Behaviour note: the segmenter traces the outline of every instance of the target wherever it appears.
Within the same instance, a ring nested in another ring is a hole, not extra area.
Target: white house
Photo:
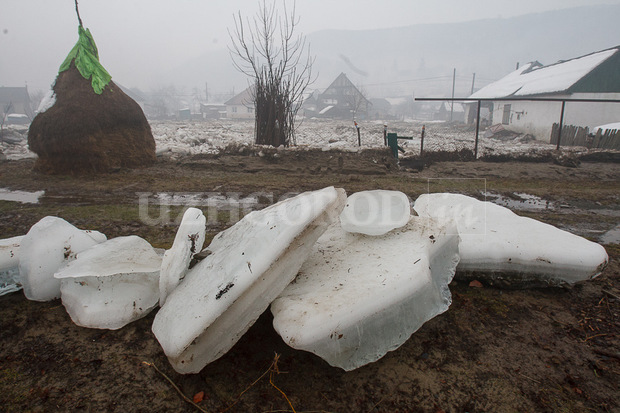
[[[225,102],[226,108],[226,117],[234,119],[255,119],[255,111],[251,88],[244,89],[244,91]]]
[[[549,141],[553,123],[559,123],[562,102],[520,101],[501,101],[505,97],[534,98],[581,99],[601,99],[616,100],[620,99],[620,46],[545,66],[537,62],[530,62],[499,80],[486,86],[470,96],[473,99],[497,99],[492,102],[484,102],[491,112],[491,124],[501,123],[507,129],[522,133],[528,133],[543,141]],[[620,121],[620,103],[589,103],[567,102],[565,106],[564,124],[593,128],[598,125]],[[474,118],[476,104],[468,104],[469,114],[465,117],[471,122]]]

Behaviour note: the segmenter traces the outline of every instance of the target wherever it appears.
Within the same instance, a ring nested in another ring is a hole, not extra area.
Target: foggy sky
[[[259,0],[80,0],[79,7],[84,26],[91,30],[100,52],[100,60],[116,82],[129,87],[137,87],[147,90],[162,84],[175,82],[169,75],[170,71],[187,61],[210,50],[226,49],[230,42],[227,29],[233,27],[233,14],[239,11],[245,16],[253,16],[258,9]],[[404,26],[423,23],[445,23],[499,17],[505,18],[531,13],[596,4],[620,4],[619,0],[380,0],[297,0],[297,14],[300,18],[299,30],[305,34],[325,29],[363,30]],[[23,86],[26,82],[30,90],[47,90],[55,78],[58,68],[77,40],[77,20],[73,0],[0,0],[0,86]]]

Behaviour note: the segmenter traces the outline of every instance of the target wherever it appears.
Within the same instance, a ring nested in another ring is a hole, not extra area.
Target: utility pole
[[[473,72],[473,78],[472,80],[471,93],[469,94],[473,94],[474,93],[475,81],[476,74],[474,73]]]
[[[453,73],[452,95],[452,99],[454,99],[455,89],[455,84],[456,68],[454,68]],[[451,106],[450,121],[454,120],[453,119],[454,100],[451,100]]]
[[[208,103],[209,99],[208,83],[206,81],[205,83],[205,95],[206,101],[204,102]]]

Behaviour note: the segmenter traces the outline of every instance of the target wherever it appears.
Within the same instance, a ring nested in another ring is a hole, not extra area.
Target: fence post
[[[383,135],[384,139],[384,146],[387,146],[387,123],[384,123]]]
[[[559,150],[560,148],[562,133],[564,116],[565,106],[566,101],[564,100],[563,99],[562,103],[560,120],[559,127],[557,143],[556,150]]]
[[[425,129],[425,125],[422,126],[421,139],[420,156],[421,158],[423,154],[424,143]]]
[[[478,150],[479,134],[480,117],[481,105],[481,100],[478,100],[477,105],[477,110],[476,129],[475,140],[474,155],[474,159],[477,159]]]

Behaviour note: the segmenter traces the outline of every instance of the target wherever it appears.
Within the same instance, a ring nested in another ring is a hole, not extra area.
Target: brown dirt
[[[182,376],[173,371],[150,329],[154,313],[117,331],[80,328],[73,324],[59,300],[43,303],[27,301],[21,292],[0,297],[0,411],[14,412],[83,411],[195,411],[148,362],[154,364],[190,398],[202,391],[206,397],[197,405],[209,412],[317,411],[340,412],[429,412],[520,411],[611,412],[620,410],[620,346],[620,244],[606,245],[611,264],[598,279],[570,288],[503,290],[487,286],[477,289],[462,281],[452,282],[453,304],[447,312],[426,323],[404,345],[374,363],[350,372],[331,367],[314,355],[287,347],[274,330],[268,310],[225,356],[207,366],[200,374]],[[420,172],[400,171],[385,151],[369,151],[358,154],[336,152],[272,150],[261,154],[206,156],[173,161],[161,160],[149,168],[79,178],[32,173],[32,161],[0,162],[0,186],[14,189],[47,190],[39,205],[0,201],[0,238],[23,234],[43,215],[59,215],[81,228],[99,230],[111,237],[138,233],[157,246],[170,247],[176,230],[174,222],[148,226],[137,212],[138,192],[210,192],[281,195],[333,185],[345,188],[349,193],[365,189],[398,189],[413,197],[430,189],[480,195],[481,188],[517,198],[520,192],[538,195],[557,204],[558,208],[518,212],[591,237],[619,224],[620,163],[583,163],[574,169],[549,163],[438,162]],[[210,221],[210,237],[230,224],[224,217]],[[278,353],[278,373],[269,370]]]

